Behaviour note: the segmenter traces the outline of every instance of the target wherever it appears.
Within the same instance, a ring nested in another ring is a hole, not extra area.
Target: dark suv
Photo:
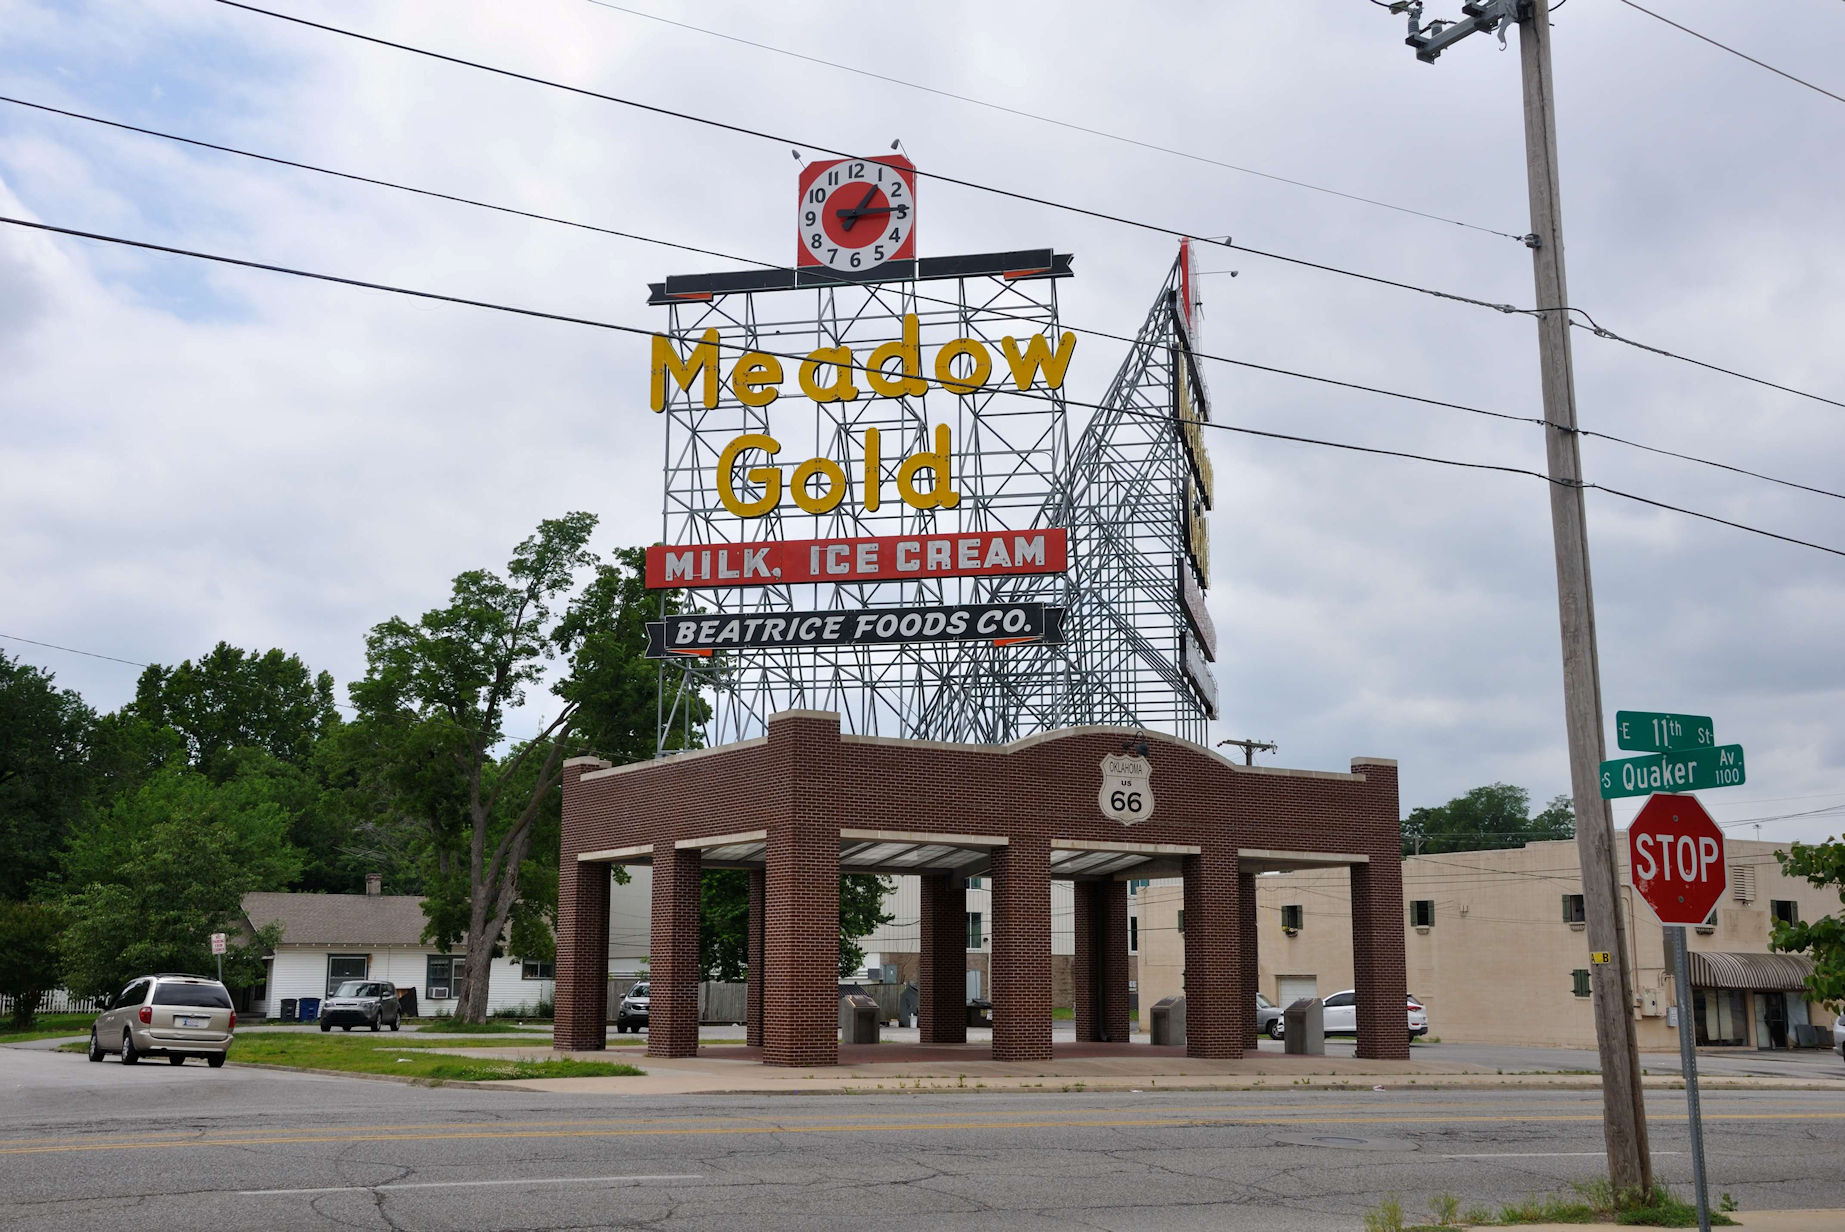
[[[320,1030],[326,1032],[336,1025],[349,1032],[354,1026],[365,1026],[375,1033],[387,1024],[393,1032],[400,1029],[400,1009],[396,986],[387,981],[349,980],[339,984],[320,1007]]]
[[[208,977],[163,972],[133,980],[115,996],[93,1025],[88,1046],[89,1061],[99,1062],[114,1051],[123,1064],[134,1064],[144,1056],[165,1056],[172,1065],[181,1065],[189,1055],[203,1058],[213,1068],[224,1066],[237,1020],[231,997],[223,984]]]

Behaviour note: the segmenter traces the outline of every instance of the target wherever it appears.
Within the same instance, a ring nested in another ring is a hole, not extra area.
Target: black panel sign
[[[739,649],[785,649],[939,641],[1018,642],[1061,643],[1065,607],[1034,603],[1001,603],[974,605],[897,607],[855,610],[778,613],[731,613],[678,615],[647,624],[649,658],[665,658],[680,654],[704,655],[716,651]]]

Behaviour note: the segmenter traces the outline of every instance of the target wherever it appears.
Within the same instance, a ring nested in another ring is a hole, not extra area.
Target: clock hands
[[[844,224],[842,229],[849,231],[858,218],[874,215],[894,215],[900,219],[906,218],[910,208],[906,205],[890,206],[871,208],[863,206],[851,209],[841,209],[834,211]]]
[[[842,230],[849,232],[858,218],[878,211],[872,211],[867,208],[879,190],[874,186],[868,186],[864,197],[856,209],[838,209],[835,214],[843,221]]]

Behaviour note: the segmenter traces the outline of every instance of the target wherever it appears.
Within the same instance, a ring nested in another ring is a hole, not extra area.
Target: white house
[[[421,939],[426,922],[420,896],[382,894],[378,877],[368,877],[366,894],[260,892],[244,895],[242,909],[253,930],[278,922],[284,931],[269,961],[266,984],[251,993],[249,1012],[279,1018],[283,999],[325,998],[342,980],[360,978],[385,980],[417,992],[418,1013],[426,1017],[454,1012],[460,978],[468,958],[460,949],[448,954]],[[554,996],[553,963],[505,956],[492,960],[487,1010],[534,1009]]]

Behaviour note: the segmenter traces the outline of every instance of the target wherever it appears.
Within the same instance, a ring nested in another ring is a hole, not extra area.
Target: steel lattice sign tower
[[[670,278],[651,287],[650,302],[667,309],[666,330],[654,339],[651,398],[666,424],[661,545],[649,550],[648,585],[681,597],[649,632],[660,667],[659,749],[759,737],[770,714],[790,707],[835,710],[853,733],[993,744],[1043,730],[1097,722],[1157,727],[1200,740],[1209,704],[1198,682],[1204,565],[1186,550],[1204,531],[1185,514],[1202,449],[1180,415],[1205,416],[1202,384],[1185,378],[1187,263],[1183,257],[1073,456],[1065,384],[1078,339],[1059,325],[1057,289],[1072,259],[1048,249],[933,258],[916,256],[916,173],[905,158],[810,163],[798,183],[796,266]],[[1110,525],[1123,514],[1160,524]],[[711,707],[698,725],[694,693]],[[1186,620],[1188,585],[1198,619]]]

